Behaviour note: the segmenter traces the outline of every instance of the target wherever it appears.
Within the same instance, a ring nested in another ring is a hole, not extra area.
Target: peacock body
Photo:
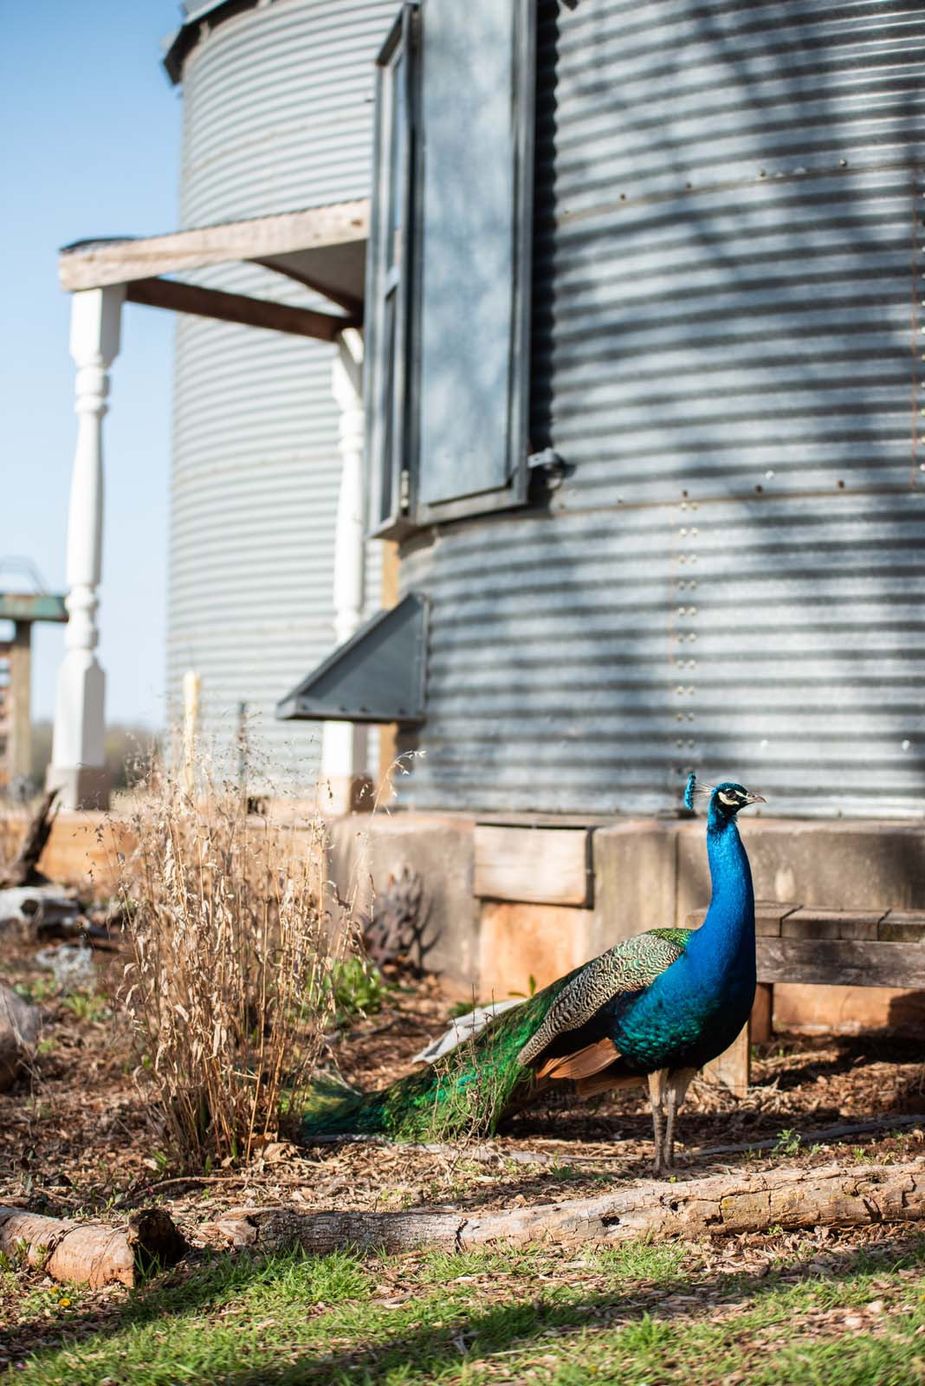
[[[706,918],[700,929],[660,928],[626,939],[491,1022],[481,1033],[426,1069],[371,1095],[334,1091],[317,1095],[302,1124],[305,1137],[320,1133],[384,1134],[406,1139],[448,1139],[461,1134],[492,1132],[502,1117],[549,1083],[570,1079],[586,1095],[626,1083],[649,1081],[656,1141],[656,1171],[671,1163],[676,1114],[693,1074],[729,1046],[748,1019],[756,986],[754,899],[748,859],[736,826],[736,814],[745,805],[763,800],[735,783],[725,782],[711,791],[707,820],[707,848],[713,894]],[[691,776],[685,798],[690,805],[695,783]]]

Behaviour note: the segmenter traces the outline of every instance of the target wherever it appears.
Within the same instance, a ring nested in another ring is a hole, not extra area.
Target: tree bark
[[[925,1160],[890,1166],[827,1166],[819,1168],[747,1174],[726,1174],[674,1183],[647,1179],[612,1194],[469,1216],[449,1211],[309,1213],[283,1206],[233,1209],[199,1230],[206,1240],[265,1253],[297,1246],[318,1255],[349,1247],[395,1252],[428,1246],[460,1251],[493,1243],[593,1241],[612,1244],[629,1240],[686,1237],[819,1226],[840,1226],[925,1220]]]
[[[0,1207],[0,1251],[12,1259],[23,1258],[28,1265],[41,1269],[55,1280],[89,1285],[96,1288],[112,1283],[133,1286],[153,1272],[174,1265],[188,1249],[186,1243],[167,1213],[160,1208],[142,1210],[132,1215],[127,1225],[119,1227],[50,1218],[12,1207]]]

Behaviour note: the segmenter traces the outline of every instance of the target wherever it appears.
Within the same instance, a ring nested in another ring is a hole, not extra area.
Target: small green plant
[[[62,999],[62,1005],[71,1012],[77,1020],[91,1023],[95,1023],[108,1019],[111,1015],[111,1011],[105,997],[95,992],[73,992]]]
[[[335,1023],[340,1026],[359,1016],[374,1014],[381,1010],[387,986],[377,968],[368,960],[358,957],[347,957],[334,964],[331,974],[331,981],[335,1010]]]
[[[57,985],[52,978],[38,977],[28,983],[16,983],[12,989],[24,1000],[31,1004],[40,1004],[56,995],[57,991]]]
[[[170,1160],[167,1153],[159,1149],[155,1149],[143,1162],[146,1167],[157,1173],[162,1174],[169,1168]],[[206,1173],[210,1172],[206,1169]]]
[[[799,1133],[792,1129],[786,1128],[781,1130],[773,1148],[773,1153],[780,1156],[791,1156],[797,1154],[801,1148],[802,1138]]]

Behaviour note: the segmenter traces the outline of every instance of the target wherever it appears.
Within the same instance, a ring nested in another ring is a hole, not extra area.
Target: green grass
[[[902,1386],[925,1378],[925,1240],[899,1234],[889,1258],[845,1253],[825,1278],[807,1271],[809,1252],[788,1252],[783,1266],[792,1284],[775,1271],[762,1277],[710,1271],[698,1251],[675,1244],[638,1244],[597,1251],[527,1250],[431,1254],[414,1258],[336,1255],[323,1258],[280,1257],[267,1261],[224,1258],[135,1294],[101,1325],[78,1307],[58,1322],[69,1341],[38,1354],[10,1373],[14,1380],[34,1386],[98,1386],[104,1382],[151,1386],[185,1381],[266,1386],[440,1383],[535,1382],[555,1386],[604,1381],[639,1386],[676,1382],[709,1386],[732,1374],[752,1386]],[[849,1317],[874,1301],[883,1301],[858,1330]]]
[[[685,1255],[684,1247],[676,1243],[649,1244],[640,1242],[600,1250],[595,1258],[597,1266],[618,1281],[634,1283],[644,1281],[667,1283],[676,1279]]]

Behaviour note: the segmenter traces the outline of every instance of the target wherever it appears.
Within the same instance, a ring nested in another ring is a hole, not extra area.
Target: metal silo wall
[[[169,600],[168,697],[175,713],[184,670],[195,669],[202,675],[203,731],[221,761],[235,743],[239,705],[245,702],[254,754],[255,786],[306,791],[317,773],[321,725],[274,722],[273,704],[332,649],[334,528],[339,480],[338,413],[331,394],[332,347],[309,340],[197,318],[179,317],[177,327]],[[182,218],[185,227],[287,211],[364,196],[369,192],[373,61],[394,15],[394,0],[278,0],[216,25],[187,58],[183,75],[184,127]],[[298,285],[254,266],[232,265],[190,275],[199,283],[308,305],[319,302]],[[378,607],[379,547],[370,544],[367,580],[370,608]]]
[[[925,10],[895,3],[637,3],[591,0],[573,9],[540,3],[532,423],[534,447],[554,446],[569,472],[543,513],[452,526],[406,553],[403,584],[428,591],[433,601],[427,720],[406,799],[418,805],[497,811],[651,812],[677,803],[682,774],[696,766],[709,778],[731,775],[766,791],[774,812],[892,816],[925,811],[925,728],[921,692],[925,661],[925,453],[918,444],[922,339],[920,331]]]

